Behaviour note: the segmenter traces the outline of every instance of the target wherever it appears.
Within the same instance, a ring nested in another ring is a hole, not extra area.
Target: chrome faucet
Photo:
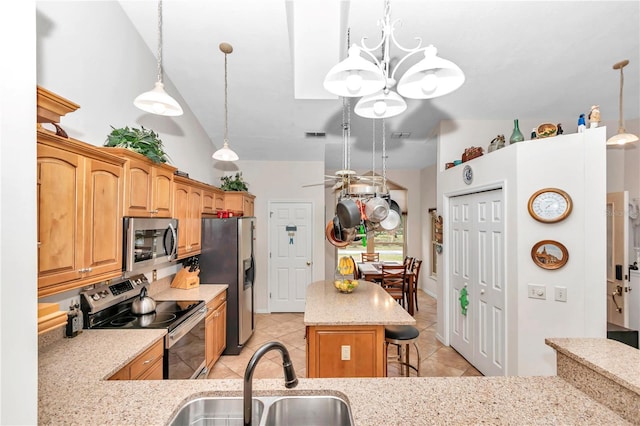
[[[258,361],[268,352],[272,350],[279,350],[282,356],[282,363],[284,372],[285,388],[293,388],[297,386],[298,382],[288,351],[282,343],[273,341],[275,342],[269,342],[260,347],[253,355],[248,364],[244,376],[243,396],[244,412],[244,425],[247,426],[251,425],[252,415],[252,377]]]

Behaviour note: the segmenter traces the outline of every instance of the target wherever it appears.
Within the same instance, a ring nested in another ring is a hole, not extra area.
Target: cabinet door
[[[84,172],[84,159],[79,155],[45,145],[38,144],[37,149],[38,160],[37,168],[38,226],[38,289],[60,283],[72,281],[79,278],[83,260],[82,235],[82,192]]]
[[[135,159],[130,159],[127,170],[125,196],[125,203],[124,216],[149,217],[151,209],[152,166],[145,162]]]
[[[190,187],[180,183],[174,183],[174,206],[173,210],[174,216],[178,221],[178,257],[187,253],[187,244],[188,240],[187,236],[189,227],[188,222],[189,194]]]
[[[153,217],[172,218],[172,197],[173,193],[172,188],[173,175],[171,171],[165,170],[159,167],[154,167],[152,174],[152,201],[151,210]]]
[[[215,214],[216,211],[215,206],[215,195],[213,191],[209,190],[203,190],[202,195],[202,214]]]
[[[215,349],[214,347],[215,361],[219,358],[226,347],[226,331],[227,309],[227,303],[225,300],[220,307],[215,311],[216,315],[214,324],[215,328]]]
[[[215,210],[217,211],[226,209],[225,208],[225,196],[223,191],[219,191],[221,192],[215,192],[214,199],[215,197]]]
[[[187,249],[190,254],[195,254],[201,252],[201,226],[202,194],[202,189],[191,187],[189,194],[189,212],[188,210],[189,231],[187,235],[188,240],[187,243]]]
[[[86,159],[85,193],[84,200],[84,257],[83,266],[85,270],[83,277],[94,276],[112,272],[119,273],[122,269],[122,213],[121,198],[123,187],[123,168],[98,160]]]

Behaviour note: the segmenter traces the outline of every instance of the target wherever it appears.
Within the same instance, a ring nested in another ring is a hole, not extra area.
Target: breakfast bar
[[[346,377],[386,377],[386,363],[384,337],[385,325],[415,325],[415,319],[410,315],[380,286],[367,281],[360,281],[359,286],[351,293],[343,293],[338,291],[330,279],[311,283],[307,289],[304,323],[306,327],[307,355],[307,374],[309,378]]]

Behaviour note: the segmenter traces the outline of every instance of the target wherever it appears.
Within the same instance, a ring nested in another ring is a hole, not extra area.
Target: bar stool
[[[405,370],[405,376],[409,378],[410,374],[409,368],[413,369],[418,377],[420,376],[420,356],[417,342],[419,335],[419,330],[415,327],[411,325],[387,325],[385,328],[385,344],[387,353],[389,344],[393,344],[398,346],[398,356],[390,359],[387,354],[387,363],[397,363],[401,365],[401,374]],[[415,366],[410,363],[410,344],[414,345],[417,355],[417,363]]]

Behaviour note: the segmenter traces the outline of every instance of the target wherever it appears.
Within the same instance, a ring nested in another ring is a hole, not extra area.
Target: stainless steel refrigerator
[[[202,218],[202,251],[199,257],[200,271],[199,277],[201,285],[210,284],[228,284],[226,334],[226,348],[223,354],[228,355],[236,355],[240,353],[244,345],[251,336],[254,329],[254,302],[253,289],[255,273],[254,247],[255,217],[233,217],[229,218]]]

